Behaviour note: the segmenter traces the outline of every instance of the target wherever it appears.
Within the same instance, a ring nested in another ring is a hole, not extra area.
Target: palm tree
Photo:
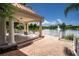
[[[79,3],[73,3],[69,5],[64,11],[65,16],[67,16],[68,13],[72,11],[77,10],[75,11],[79,10]]]
[[[10,19],[11,20],[13,18],[12,13],[13,15],[13,10],[11,10],[16,8],[11,4],[9,3],[1,3],[0,6],[0,45],[2,45],[2,44],[7,42],[5,42],[6,40],[6,19]]]

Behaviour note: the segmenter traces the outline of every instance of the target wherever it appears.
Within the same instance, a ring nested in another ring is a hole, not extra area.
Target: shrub
[[[77,37],[76,38],[79,42],[79,37]]]
[[[22,30],[23,28],[23,24],[17,24],[16,27],[17,30]]]
[[[74,35],[72,34],[68,35],[65,35],[64,38],[68,40],[73,40]]]

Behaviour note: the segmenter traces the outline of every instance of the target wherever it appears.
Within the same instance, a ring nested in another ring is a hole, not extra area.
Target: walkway
[[[35,56],[62,56],[67,55],[66,52],[68,51],[66,49],[68,48],[69,49],[68,52],[69,54],[71,49],[72,50],[73,49],[72,42],[73,41],[62,40],[58,40],[58,37],[54,37],[48,36],[47,35],[43,38],[38,38],[40,39],[36,41],[29,45],[17,50],[6,53],[0,55],[15,55],[15,56],[19,55],[23,55],[26,56],[24,55]]]

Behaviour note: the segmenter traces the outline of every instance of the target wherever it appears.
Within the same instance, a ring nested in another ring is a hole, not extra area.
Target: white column
[[[28,23],[24,23],[24,30],[25,34],[28,34],[29,30]]]
[[[23,22],[24,26],[24,32],[26,32],[26,24],[24,23]]]
[[[9,39],[8,43],[9,45],[16,44],[14,37],[14,20],[10,20],[9,23]]]
[[[27,27],[26,29],[27,35],[29,32],[29,26],[27,22],[26,27]]]
[[[39,24],[39,37],[43,36],[42,35],[42,21],[40,21]]]
[[[74,42],[74,49],[77,54],[77,42],[78,42],[75,36],[73,36]]]
[[[0,45],[5,44],[7,43],[6,36],[6,18],[2,17],[0,17]]]

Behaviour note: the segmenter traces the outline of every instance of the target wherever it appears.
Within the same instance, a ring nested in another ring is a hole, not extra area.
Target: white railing
[[[77,52],[78,48],[77,50],[78,45],[77,47],[78,41],[77,39],[74,34],[73,39],[73,49],[75,56],[77,56]]]

